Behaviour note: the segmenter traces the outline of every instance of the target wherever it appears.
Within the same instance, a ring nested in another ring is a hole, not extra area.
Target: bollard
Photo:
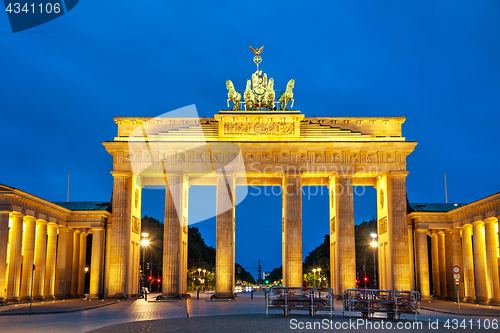
[[[197,299],[199,299],[199,288],[197,291]]]
[[[251,290],[251,299],[253,299],[253,292],[255,291]]]

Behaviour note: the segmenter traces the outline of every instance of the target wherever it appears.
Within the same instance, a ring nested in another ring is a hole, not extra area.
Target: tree
[[[163,244],[164,228],[164,224],[158,220],[152,217],[148,217],[147,215],[142,218],[141,225],[141,233],[148,233],[147,239],[149,240],[149,244],[145,251],[145,262],[150,262],[152,258],[152,271],[151,269],[152,276],[161,276],[163,257]],[[142,264],[142,256],[143,252],[141,247],[141,266]],[[145,267],[147,275],[149,272]]]
[[[367,222],[363,222],[355,227],[355,237],[356,259],[356,271],[359,275],[359,281],[360,279],[359,287],[365,287],[365,284],[363,280],[365,275],[364,274],[363,266],[366,260],[366,276],[368,277],[368,281],[365,288],[373,288],[373,280],[374,274],[373,249],[370,244],[372,243],[371,233],[377,233],[377,223],[375,219],[370,220],[372,221]]]
[[[253,276],[248,272],[240,265],[236,263],[235,266],[236,277],[236,281],[246,282],[249,283],[254,284],[256,283]]]
[[[267,280],[274,284],[275,280],[278,284],[281,284],[282,274],[282,266],[273,269],[270,274],[267,278]]]
[[[316,273],[316,278],[319,279],[319,277],[326,277],[328,281],[330,278],[330,235],[324,235],[324,242],[317,247],[307,255],[304,261],[303,268],[305,274],[312,273],[313,275],[313,269],[321,268],[320,273]]]

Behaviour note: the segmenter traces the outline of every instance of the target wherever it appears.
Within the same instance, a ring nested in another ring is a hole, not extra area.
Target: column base
[[[97,294],[93,295],[89,294],[87,297],[87,299],[99,299],[102,298],[98,295]],[[116,298],[114,297],[108,296],[105,298]],[[125,297],[120,297],[123,298]]]
[[[488,299],[484,298],[475,298],[477,299],[473,302],[476,304],[480,304],[487,305],[488,303]]]
[[[19,302],[20,300],[20,298],[19,297],[16,297],[12,298],[7,298],[6,297],[5,302],[11,303],[12,302]]]
[[[493,300],[489,300],[488,303],[490,305],[500,305],[500,300],[494,299]]]
[[[66,296],[64,295],[55,295],[54,298],[56,300],[61,300],[66,299]]]
[[[35,296],[34,295],[33,300],[40,301],[44,301],[47,299],[43,296]]]
[[[31,299],[31,297],[29,296],[24,296],[20,298],[20,301],[23,302],[30,301]]]
[[[67,299],[71,299],[74,297],[70,294],[68,294],[64,296],[66,300]]]
[[[211,296],[211,299],[235,299],[236,297],[237,296],[233,293],[229,292],[230,293],[217,293]]]
[[[475,298],[469,297],[468,298],[464,298],[463,301],[465,303],[475,303]]]
[[[157,297],[157,298],[162,299],[170,299],[168,300],[180,299],[178,300],[182,299],[183,295],[181,294],[176,294],[178,295],[172,294],[162,294],[158,296]]]
[[[106,298],[112,298],[127,299],[128,297],[128,295],[121,293],[117,293],[119,294],[110,295],[106,295]],[[90,296],[93,296],[95,298],[99,298],[99,296],[95,295],[89,295],[89,298],[93,298]]]
[[[429,301],[433,299],[429,296],[421,296],[421,301]]]

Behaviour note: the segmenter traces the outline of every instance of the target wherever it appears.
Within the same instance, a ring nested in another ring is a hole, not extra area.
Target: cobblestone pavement
[[[117,300],[107,299],[109,300],[98,300],[70,299],[68,300],[61,300],[37,302],[33,302],[31,309],[31,314],[40,314],[59,313],[79,311],[95,308],[117,303]],[[0,316],[24,315],[30,313],[30,304],[25,302],[23,303],[11,304],[0,306]]]
[[[196,293],[193,298],[185,300],[156,301],[153,294],[148,303],[144,299],[122,301],[118,303],[95,309],[78,312],[55,314],[15,316],[6,316],[0,317],[0,332],[69,332],[75,333],[103,329],[98,332],[140,332],[151,331],[168,332],[174,330],[178,332],[235,332],[241,333],[248,332],[266,331],[281,332],[290,330],[290,318],[279,317],[277,312],[270,318],[265,318],[264,296],[257,294],[251,300],[249,294],[241,294],[236,301],[209,301],[210,294],[200,294],[200,299],[196,299]],[[462,315],[451,315],[427,310],[423,310],[418,318],[426,329],[429,321],[439,320],[442,324],[448,319],[466,320],[479,319],[483,321],[487,319],[500,321],[500,318],[493,318]],[[349,318],[342,318],[341,302],[337,302],[333,320],[340,323],[348,322]],[[313,319],[303,316],[294,316],[294,318],[303,322],[314,322],[322,319]],[[477,308],[491,309],[487,307],[481,306]],[[381,322],[381,318],[371,322]]]
[[[487,316],[500,317],[500,306],[495,306],[481,305],[469,303],[460,303],[460,310],[458,310],[458,304],[455,302],[439,300],[427,302],[421,302],[421,308],[450,314],[460,314],[465,313],[470,315],[483,316]]]

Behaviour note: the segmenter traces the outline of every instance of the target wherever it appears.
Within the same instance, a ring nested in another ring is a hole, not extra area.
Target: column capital
[[[75,229],[74,234],[78,235],[82,232],[80,230],[76,230]]]
[[[472,228],[472,225],[470,224],[465,224],[460,227],[463,229],[468,228]]]
[[[102,231],[105,229],[102,227],[91,227],[91,230],[94,231]]]
[[[388,173],[391,178],[394,177],[406,177],[409,173],[409,171],[392,171]]]
[[[130,176],[131,174],[131,172],[127,171],[111,171],[110,173],[112,174],[114,178],[125,178]]]
[[[471,223],[473,224],[471,225],[478,225],[479,226],[484,224],[484,221],[476,221]]]
[[[452,233],[452,229],[447,229],[443,230],[444,233],[447,234]]]
[[[485,225],[486,224],[491,223],[498,223],[498,219],[495,217],[491,217],[484,220]]]
[[[2,210],[1,209],[0,214],[6,214],[10,215],[11,213],[11,211],[6,210]]]
[[[35,222],[38,224],[47,224],[47,221],[42,219],[39,219]]]
[[[24,218],[25,220],[30,221],[35,221],[38,219],[34,217],[35,216],[25,215]]]

